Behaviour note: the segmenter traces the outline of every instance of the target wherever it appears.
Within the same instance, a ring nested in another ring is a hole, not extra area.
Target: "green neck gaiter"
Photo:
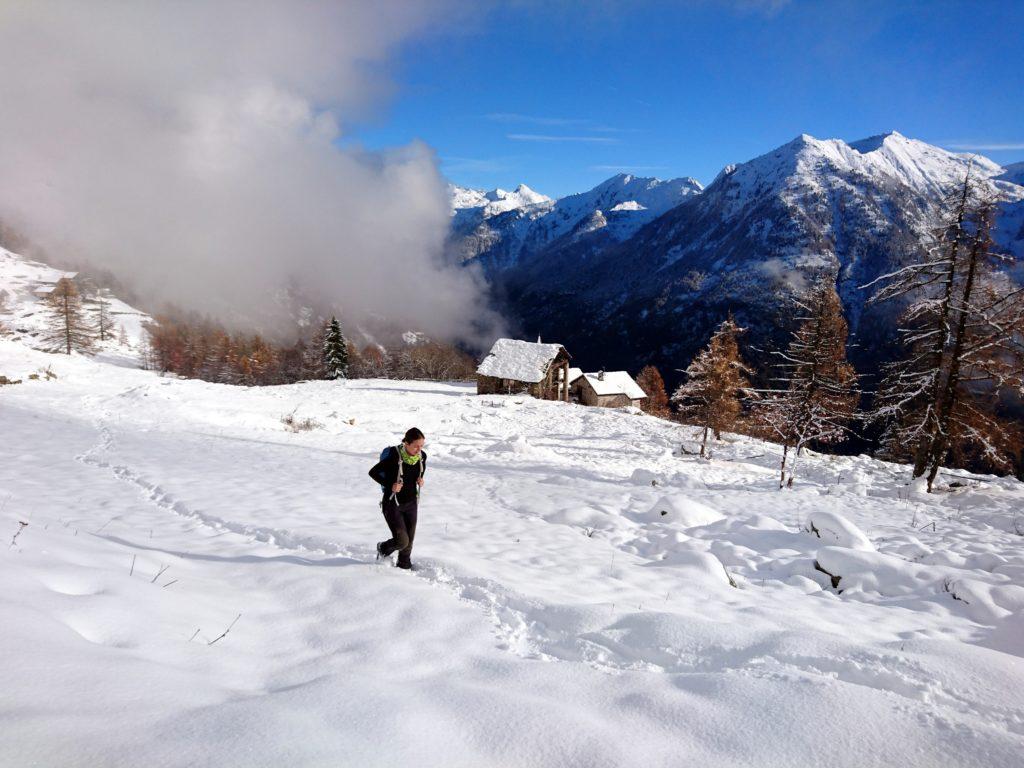
[[[403,462],[408,465],[415,465],[419,463],[422,454],[411,455],[407,452],[403,444],[399,444],[398,448],[400,456]]]

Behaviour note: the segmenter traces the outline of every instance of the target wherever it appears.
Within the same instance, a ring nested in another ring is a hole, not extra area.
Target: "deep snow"
[[[707,462],[677,450],[694,431],[634,412],[477,394],[468,385],[370,380],[249,389],[169,378],[74,356],[49,355],[0,339],[0,373],[16,379],[49,365],[60,378],[0,388],[0,530],[3,535],[0,652],[5,660],[0,766],[195,765],[658,766],[1019,766],[1024,749],[1024,537],[1024,486],[1017,481],[949,472],[935,496],[907,485],[906,468],[859,457],[808,456],[793,491],[777,490],[777,447],[731,436]],[[367,468],[412,424],[425,430],[430,459],[411,574],[374,562],[372,543],[387,536]],[[291,412],[324,425],[310,432],[289,433],[280,418]]]

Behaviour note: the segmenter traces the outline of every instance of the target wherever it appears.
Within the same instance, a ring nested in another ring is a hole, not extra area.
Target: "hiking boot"
[[[377,542],[376,547],[376,558],[379,562],[379,560],[387,557],[383,551],[383,546],[384,542]]]
[[[411,562],[397,562],[396,567],[406,570],[412,570],[413,566]]]

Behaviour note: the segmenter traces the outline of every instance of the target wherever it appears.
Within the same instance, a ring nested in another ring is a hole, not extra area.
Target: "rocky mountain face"
[[[724,169],[705,191],[684,179],[666,183],[618,176],[585,194],[516,208],[480,220],[472,231],[453,229],[453,242],[463,259],[482,264],[507,312],[519,321],[528,339],[539,334],[565,345],[584,366],[637,369],[649,361],[659,366],[671,383],[729,311],[749,330],[745,344],[755,357],[784,342],[792,314],[791,298],[822,275],[835,279],[851,329],[851,357],[863,372],[890,356],[896,306],[866,306],[869,292],[860,287],[916,257],[945,195],[963,179],[968,168],[991,181],[1005,199],[996,235],[1001,248],[1024,259],[1024,194],[1019,169],[1004,168],[983,157],[957,154],[893,133],[850,143],[803,136],[756,159]]]
[[[479,263],[489,277],[498,278],[505,273],[544,253],[573,247],[582,242],[599,249],[627,240],[643,226],[702,189],[696,180],[687,178],[665,181],[619,174],[588,191],[554,200],[537,194],[523,184],[511,193],[500,190],[485,193],[453,187],[453,212],[450,250],[462,263]]]

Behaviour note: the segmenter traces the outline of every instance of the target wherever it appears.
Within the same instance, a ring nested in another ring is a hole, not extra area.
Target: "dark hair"
[[[407,430],[403,439],[403,443],[407,445],[421,439],[425,439],[425,437],[421,430],[414,427]]]

